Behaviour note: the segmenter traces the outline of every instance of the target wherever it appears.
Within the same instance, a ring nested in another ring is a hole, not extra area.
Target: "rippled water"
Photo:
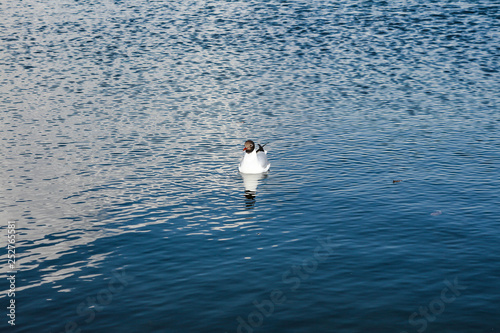
[[[283,332],[499,332],[500,271],[499,128],[499,4],[494,1],[265,1],[59,1],[31,1],[1,3],[0,44],[1,233],[7,236],[7,221],[17,221],[16,332]],[[272,167],[269,175],[246,180],[236,170],[246,139],[266,143]],[[7,248],[3,248],[0,278],[7,278]],[[7,281],[1,294],[3,306],[8,305]],[[11,329],[2,313],[1,331]],[[245,183],[256,195],[245,195]]]

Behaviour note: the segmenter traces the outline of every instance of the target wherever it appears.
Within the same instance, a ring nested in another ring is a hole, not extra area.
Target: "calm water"
[[[498,1],[321,1],[317,0],[223,1],[27,1],[0,4],[0,153],[1,281],[1,332],[486,332],[500,332],[500,192],[499,77],[500,13]],[[243,178],[236,170],[246,139],[267,143],[272,172],[261,178]],[[8,322],[7,221],[17,222],[16,326],[11,328]],[[257,193],[245,196],[245,184]]]

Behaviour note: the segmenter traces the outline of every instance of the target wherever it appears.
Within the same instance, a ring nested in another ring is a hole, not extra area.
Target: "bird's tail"
[[[265,152],[264,147],[270,142],[266,143],[263,145],[258,144],[259,147],[257,151],[255,152],[261,152],[259,151]]]

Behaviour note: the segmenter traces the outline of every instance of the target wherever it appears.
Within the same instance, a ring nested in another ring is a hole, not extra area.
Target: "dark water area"
[[[1,241],[0,332],[425,332],[500,332],[500,171],[499,101],[500,5],[497,1],[202,1],[30,1],[0,3],[0,227]],[[263,176],[241,176],[237,168],[246,139],[266,144],[272,170]],[[9,296],[8,237],[9,221],[15,224],[16,252],[15,297]],[[15,299],[15,326],[10,326],[7,306]]]

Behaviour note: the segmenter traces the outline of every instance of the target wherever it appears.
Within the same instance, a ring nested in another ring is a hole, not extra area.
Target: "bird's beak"
[[[244,151],[248,148],[244,147],[246,148],[243,148],[243,152]]]

